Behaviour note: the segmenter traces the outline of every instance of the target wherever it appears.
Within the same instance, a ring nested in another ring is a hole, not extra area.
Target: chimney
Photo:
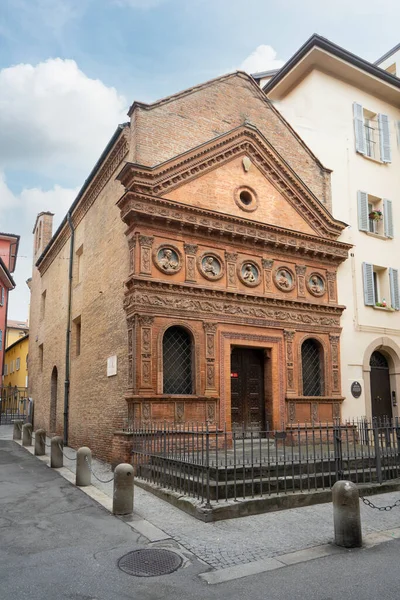
[[[37,216],[33,231],[34,238],[33,247],[33,259],[34,265],[40,256],[52,237],[53,219],[54,214],[50,212],[40,212]]]

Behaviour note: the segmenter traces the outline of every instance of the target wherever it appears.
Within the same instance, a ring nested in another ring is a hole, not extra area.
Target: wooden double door
[[[231,356],[231,407],[232,431],[240,431],[244,428],[249,433],[253,432],[256,433],[264,430],[265,426],[264,370],[264,351],[258,349],[237,347],[233,349]]]

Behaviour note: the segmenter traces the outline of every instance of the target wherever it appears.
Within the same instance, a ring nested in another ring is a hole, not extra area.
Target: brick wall
[[[252,79],[243,73],[214,81],[208,85],[200,86],[191,93],[187,93],[170,101],[152,105],[145,109],[141,104],[134,111],[132,121],[136,126],[131,128],[132,141],[131,148],[131,161],[144,165],[155,166],[239,126],[246,120],[256,126],[320,200],[330,208],[330,176],[278,112],[273,107]]]

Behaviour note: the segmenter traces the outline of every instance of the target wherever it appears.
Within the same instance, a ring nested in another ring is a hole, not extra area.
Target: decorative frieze
[[[146,286],[142,290],[138,287],[125,297],[124,307],[128,314],[132,311],[149,308],[163,311],[167,310],[176,311],[196,317],[200,314],[207,315],[217,315],[220,321],[229,320],[233,317],[241,319],[244,323],[255,324],[270,325],[274,327],[288,323],[299,326],[304,325],[308,327],[339,327],[342,309],[328,306],[310,307],[301,311],[296,307],[287,306],[286,302],[273,301],[273,306],[269,305],[270,299],[257,296],[250,301],[241,301],[229,298],[227,294],[221,293],[221,300],[211,293],[206,295],[195,290],[180,290],[179,294],[168,293],[164,290],[159,290],[159,285],[154,281],[154,290]]]
[[[157,217],[163,221],[168,220],[169,229],[175,226],[181,230],[184,227],[196,234],[204,230],[209,238],[213,233],[220,237],[225,235],[239,243],[253,244],[254,242],[261,243],[273,250],[284,250],[285,254],[296,257],[309,254],[315,257],[320,256],[325,260],[334,260],[339,263],[347,258],[349,245],[344,243],[333,240],[321,238],[317,241],[310,236],[293,231],[289,234],[278,227],[260,223],[253,223],[244,219],[234,219],[228,215],[216,215],[215,212],[195,207],[179,207],[166,199],[143,197],[137,194],[128,193],[124,198],[121,206],[122,218],[130,225],[132,218],[132,213],[136,213],[137,217],[145,219]]]

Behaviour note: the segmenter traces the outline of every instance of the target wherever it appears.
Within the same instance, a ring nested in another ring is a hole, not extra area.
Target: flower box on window
[[[374,210],[369,213],[369,219],[375,221],[381,221],[383,217],[383,215],[382,211],[378,210]]]

